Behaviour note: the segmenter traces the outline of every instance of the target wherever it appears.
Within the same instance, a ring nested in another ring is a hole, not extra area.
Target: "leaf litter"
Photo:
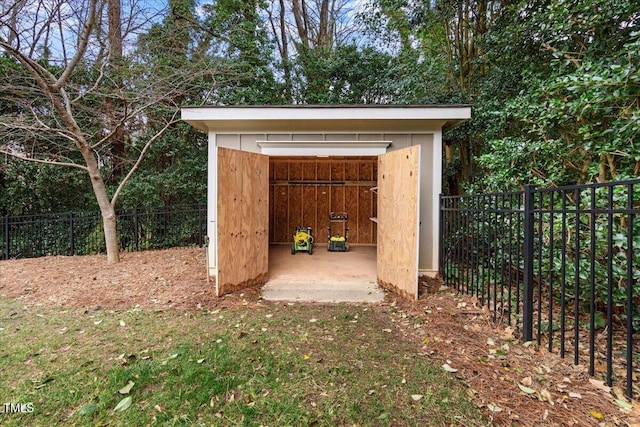
[[[447,365],[456,370],[455,377],[467,385],[469,397],[485,411],[485,415],[495,426],[522,425],[557,425],[640,426],[640,415],[637,403],[615,395],[605,384],[588,376],[585,366],[573,366],[572,361],[547,352],[534,342],[522,343],[519,339],[519,332],[508,326],[497,326],[490,320],[491,312],[472,298],[459,295],[437,280],[426,278],[421,283],[421,295],[418,301],[407,301],[392,293],[388,293],[385,302],[368,309],[387,310],[394,328],[381,324],[380,328],[386,332],[415,338],[416,356],[431,360],[435,366]],[[107,265],[102,255],[79,257],[50,257],[9,261],[2,264],[9,281],[0,279],[1,298],[19,298],[27,305],[36,306],[83,307],[88,312],[103,310],[166,310],[203,311],[214,314],[227,307],[255,307],[267,305],[261,300],[259,287],[217,298],[214,284],[207,284],[204,254],[202,248],[185,248],[123,254],[121,263],[116,266]],[[125,396],[116,407],[118,411],[127,409],[133,402],[130,396]],[[531,383],[522,381],[530,376]],[[94,320],[96,327],[102,321]]]

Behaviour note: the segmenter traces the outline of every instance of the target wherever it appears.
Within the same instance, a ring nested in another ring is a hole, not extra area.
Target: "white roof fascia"
[[[316,130],[320,129],[342,131],[349,129],[365,130],[370,127],[374,130],[380,130],[388,126],[389,130],[406,129],[410,131],[424,130],[456,125],[471,118],[471,105],[434,105],[432,106],[253,106],[243,107],[239,106],[219,107],[184,107],[181,111],[183,120],[203,131],[221,131],[296,130]]]
[[[439,120],[446,120],[467,119],[471,118],[471,106],[438,106],[412,107],[390,107],[382,106],[378,108],[372,107],[304,107],[297,108],[269,107],[182,107],[182,119],[186,121],[195,120],[219,121],[282,120]]]

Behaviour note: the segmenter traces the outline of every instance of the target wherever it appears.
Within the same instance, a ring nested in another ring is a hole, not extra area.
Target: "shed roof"
[[[346,131],[353,132],[381,131],[414,132],[427,131],[439,128],[450,129],[471,118],[471,105],[455,104],[437,105],[292,105],[270,106],[203,106],[182,108],[182,120],[205,132],[211,131],[222,132],[284,132],[325,131],[329,129],[336,132]]]

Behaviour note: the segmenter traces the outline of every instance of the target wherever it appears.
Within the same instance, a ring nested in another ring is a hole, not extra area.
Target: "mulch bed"
[[[417,356],[427,358],[467,385],[469,397],[481,408],[491,425],[502,426],[640,426],[640,404],[633,402],[633,410],[624,409],[614,401],[621,394],[618,388],[610,389],[601,382],[589,377],[585,366],[573,366],[571,359],[563,359],[533,345],[524,346],[515,336],[518,332],[509,327],[494,324],[487,309],[479,306],[473,298],[456,294],[436,280],[424,281],[419,301],[407,301],[390,292],[378,308],[388,311],[400,334],[416,342]],[[260,299],[260,288],[255,288],[220,297],[216,297],[214,283],[207,281],[204,248],[190,248],[128,253],[123,253],[121,263],[109,266],[104,256],[57,257],[0,261],[0,297],[21,300],[26,306],[95,307],[116,310],[136,308],[147,310],[195,310],[270,304]]]

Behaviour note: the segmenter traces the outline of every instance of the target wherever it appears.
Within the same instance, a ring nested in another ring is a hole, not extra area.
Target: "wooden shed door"
[[[379,284],[393,290],[410,299],[418,299],[419,202],[420,188],[420,145],[407,148],[378,156],[378,204],[377,279]]]
[[[268,277],[268,241],[269,219],[268,203],[269,193],[268,173],[269,163],[268,156],[218,147],[217,152],[217,239],[218,263],[216,284],[218,295],[264,283]]]

